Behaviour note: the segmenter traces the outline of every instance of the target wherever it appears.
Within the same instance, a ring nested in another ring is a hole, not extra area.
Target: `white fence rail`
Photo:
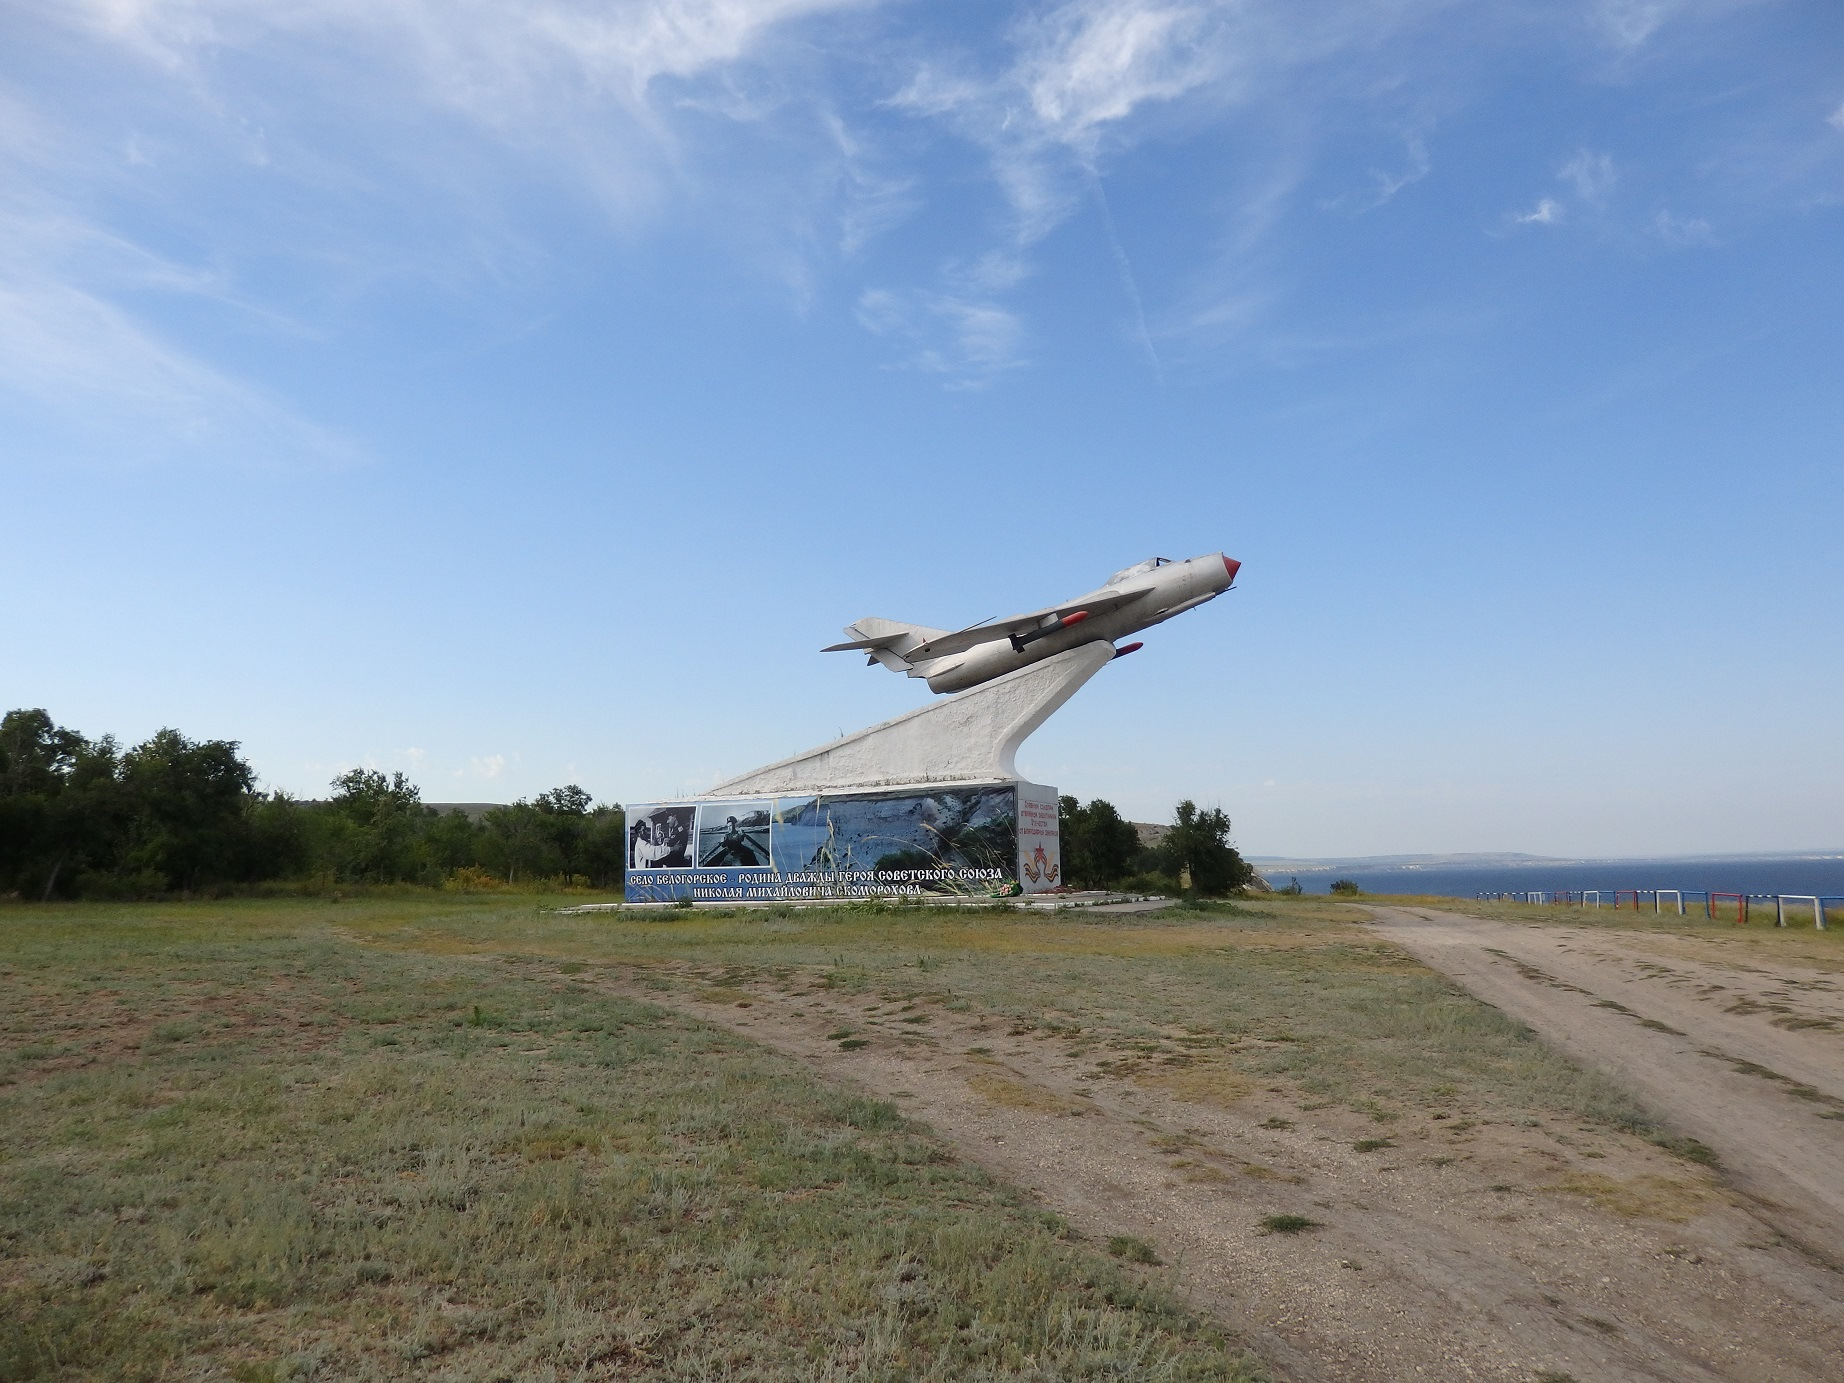
[[[1776,917],[1776,926],[1786,926],[1785,907],[1787,903],[1807,903],[1812,907],[1815,929],[1827,929],[1826,916],[1822,897],[1810,895],[1775,895]]]
[[[1622,889],[1617,890],[1538,890],[1487,892],[1475,894],[1476,901],[1504,901],[1556,906],[1603,907],[1605,899],[1611,896],[1613,909],[1617,912],[1629,902],[1634,911],[1642,911],[1641,899],[1647,895],[1653,898],[1655,915],[1663,915],[1665,898],[1671,898],[1678,916],[1687,915],[1686,897],[1701,900],[1706,918],[1715,918],[1715,900],[1735,901],[1738,924],[1749,918],[1749,901],[1774,902],[1775,926],[1787,926],[1787,905],[1810,906],[1815,929],[1828,930],[1826,903],[1836,906],[1844,903],[1844,896],[1820,895],[1713,893],[1705,890],[1655,889]]]

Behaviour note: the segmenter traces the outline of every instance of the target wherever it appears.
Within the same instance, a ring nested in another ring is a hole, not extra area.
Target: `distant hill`
[[[1265,872],[1287,872],[1302,873],[1344,869],[1399,870],[1470,868],[1497,868],[1580,862],[1519,853],[1439,854],[1317,858],[1271,857],[1248,856],[1249,862]]]
[[[421,805],[442,815],[457,811],[461,812],[477,824],[487,812],[505,805],[500,803],[465,802],[423,802]],[[313,807],[327,805],[326,799],[301,799],[298,804],[305,807]]]
[[[1551,857],[1520,853],[1464,853],[1315,858],[1273,857],[1245,857],[1264,873],[1318,873],[1344,870],[1387,871],[1514,869],[1534,867],[1589,866],[1623,864],[1638,861],[1657,863],[1688,863],[1723,860],[1791,861],[1836,858],[1840,851],[1791,851],[1787,852],[1740,852],[1728,854],[1667,855],[1620,857]]]

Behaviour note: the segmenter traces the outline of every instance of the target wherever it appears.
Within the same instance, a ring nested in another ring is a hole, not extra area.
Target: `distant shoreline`
[[[1429,895],[1468,898],[1499,892],[1576,892],[1597,890],[1610,898],[1614,890],[1672,890],[1844,898],[1844,850],[1799,852],[1575,859],[1514,855],[1390,856],[1306,860],[1250,856],[1250,862],[1271,885],[1284,886],[1292,879],[1311,892],[1327,891],[1334,880],[1348,880],[1367,893]]]
[[[1299,872],[1316,872],[1349,868],[1397,870],[1448,869],[1507,869],[1563,867],[1626,866],[1637,864],[1686,865],[1732,861],[1844,861],[1844,848],[1836,848],[1763,852],[1741,852],[1593,857],[1555,857],[1521,854],[1382,855],[1378,856],[1301,858],[1297,857],[1244,856],[1260,870],[1281,869]]]

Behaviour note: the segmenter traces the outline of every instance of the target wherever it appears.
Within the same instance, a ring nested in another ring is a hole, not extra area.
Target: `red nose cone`
[[[1240,562],[1225,556],[1223,559],[1226,570],[1232,584],[1240,568]]]
[[[1135,642],[1116,649],[1114,655],[1116,658],[1128,655],[1139,650],[1144,647],[1143,642]]]

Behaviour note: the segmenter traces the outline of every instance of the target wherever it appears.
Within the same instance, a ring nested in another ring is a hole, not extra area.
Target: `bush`
[[[1062,881],[1073,888],[1091,889],[1115,886],[1128,875],[1141,852],[1138,830],[1109,802],[1096,798],[1083,807],[1073,795],[1059,798],[1059,823]]]
[[[443,890],[466,893],[494,891],[504,887],[503,881],[485,869],[472,865],[458,867],[452,870],[442,884]]]
[[[1174,878],[1185,882],[1201,896],[1223,897],[1251,883],[1255,873],[1230,843],[1231,822],[1220,808],[1201,809],[1187,799],[1177,806],[1173,824],[1158,849],[1166,872]]]
[[[1361,893],[1361,889],[1356,882],[1346,879],[1340,879],[1330,884],[1330,893],[1337,895],[1357,895]]]

